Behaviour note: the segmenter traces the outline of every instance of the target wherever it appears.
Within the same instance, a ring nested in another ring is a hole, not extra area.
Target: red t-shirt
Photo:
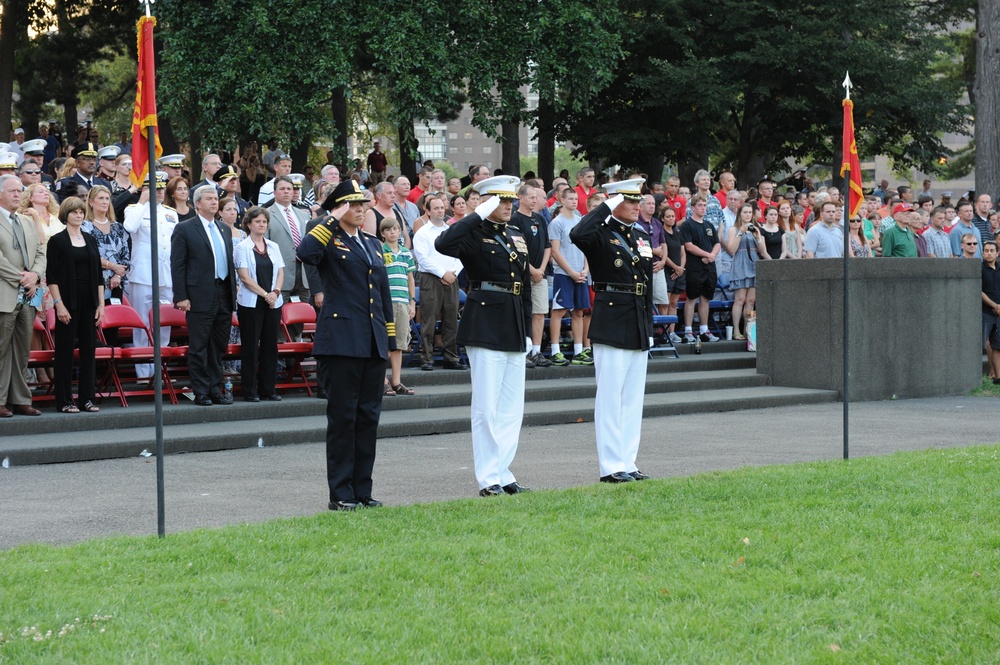
[[[664,198],[673,209],[674,209],[676,217],[676,224],[682,222],[686,217],[687,200],[682,196],[678,195],[672,198],[668,197]]]
[[[587,208],[587,200],[589,196],[599,191],[595,188],[591,188],[590,190],[586,190],[582,185],[578,185],[574,188],[578,195],[578,203],[577,210],[582,215],[586,215],[588,211]]]
[[[770,203],[766,204],[764,202],[762,199],[758,199],[756,204],[758,209],[759,214],[761,219],[763,219],[768,208],[778,208],[778,203],[772,199]]]
[[[727,195],[725,191],[721,189],[714,194],[714,195],[720,203],[723,208],[726,208],[727,204]]]
[[[407,197],[407,201],[412,203],[417,204],[420,197],[424,195],[425,191],[421,189],[419,185],[412,188],[411,191]]]

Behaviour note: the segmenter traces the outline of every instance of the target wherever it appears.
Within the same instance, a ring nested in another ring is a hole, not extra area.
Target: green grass
[[[972,396],[989,397],[1000,397],[1000,385],[994,385],[990,376],[984,375],[980,386],[974,389],[971,393]]]
[[[341,513],[148,538],[105,538],[71,547],[23,546],[0,554],[0,662],[160,663],[515,663],[531,662],[708,663],[983,663],[1000,661],[1000,447],[978,447],[834,462],[758,468],[618,486],[594,486],[519,496]],[[80,617],[79,627],[57,634]]]

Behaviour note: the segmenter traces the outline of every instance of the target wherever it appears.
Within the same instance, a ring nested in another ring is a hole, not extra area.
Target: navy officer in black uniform
[[[596,293],[589,333],[593,346],[597,385],[595,412],[596,437],[601,481],[615,483],[648,479],[635,466],[639,446],[648,351],[652,343],[652,316],[654,312],[651,289],[653,270],[652,238],[637,224],[643,177],[602,186],[611,198],[588,213],[570,232],[571,241],[587,256]]]
[[[72,155],[76,162],[76,173],[69,177],[61,179],[57,184],[57,193],[60,201],[66,198],[67,185],[72,182],[76,184],[76,195],[86,199],[86,194],[94,185],[104,185],[110,192],[112,188],[111,183],[95,175],[98,153],[98,149],[93,143],[84,142],[77,145],[74,149]]]
[[[352,510],[360,506],[377,507],[382,503],[372,497],[372,473],[376,451],[376,437],[382,402],[384,377],[389,351],[395,350],[395,333],[387,274],[382,260],[381,243],[371,235],[362,232],[364,195],[354,180],[346,180],[330,195],[333,212],[305,235],[295,252],[303,264],[315,266],[323,284],[329,287],[318,319],[313,352],[319,366],[318,376],[327,395],[327,470],[331,510]]]
[[[469,290],[458,331],[458,341],[466,347],[470,363],[472,383],[471,420],[475,471],[481,497],[514,494],[528,490],[518,483],[509,469],[515,455],[523,416],[526,361],[525,353],[530,343],[531,317],[530,267],[527,243],[522,232],[509,224],[519,178],[510,176],[497,176],[479,182],[474,187],[484,199],[473,213],[455,223],[435,241],[435,247],[441,254],[459,258],[469,279]]]

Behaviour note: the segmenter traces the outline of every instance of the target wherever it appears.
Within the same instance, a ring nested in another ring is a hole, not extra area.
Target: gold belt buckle
[[[639,283],[637,285],[636,283],[635,294],[638,296],[644,296],[645,294],[645,284]]]
[[[522,286],[522,282],[514,282],[513,285],[513,294],[516,295],[521,295]]]
[[[517,261],[519,256],[517,252],[512,250],[509,254],[510,259],[513,263]]]

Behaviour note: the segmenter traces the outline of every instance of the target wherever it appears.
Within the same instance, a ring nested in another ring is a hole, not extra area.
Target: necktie
[[[20,251],[22,257],[24,269],[28,270],[31,266],[22,225],[17,214],[11,212],[10,219],[16,243]]]
[[[297,221],[293,219],[290,209],[286,207],[285,210],[286,219],[292,235],[294,248],[297,248],[301,241],[301,237]]]
[[[217,279],[224,280],[228,277],[227,257],[221,234],[214,222],[209,222],[210,231],[210,235],[215,251],[215,261],[216,265],[215,270]]]
[[[363,240],[359,232],[354,238],[361,247],[361,252],[367,262],[371,265],[372,261],[371,256],[370,256]]]

